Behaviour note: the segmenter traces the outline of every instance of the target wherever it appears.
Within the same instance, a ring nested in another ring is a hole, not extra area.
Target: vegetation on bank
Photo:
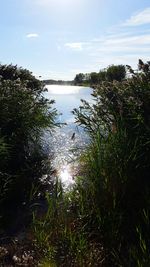
[[[30,230],[30,243],[35,254],[36,262],[28,260],[28,266],[35,266],[82,267],[86,266],[109,267],[150,267],[150,182],[149,178],[150,166],[150,63],[144,64],[140,59],[139,64],[140,73],[136,74],[128,65],[128,71],[133,75],[128,75],[129,78],[118,81],[115,80],[111,81],[105,80],[100,82],[95,88],[93,92],[94,103],[90,104],[83,100],[80,108],[73,111],[77,123],[83,127],[87,131],[90,136],[90,142],[88,147],[83,153],[80,159],[80,165],[76,179],[76,184],[73,190],[65,193],[58,178],[45,196],[47,205],[47,209],[45,213],[33,212],[33,218]],[[41,165],[33,170],[39,175],[35,178],[36,182],[42,173],[36,172]],[[26,149],[34,148],[30,139]],[[2,151],[9,153],[9,148],[7,151],[7,142]],[[54,115],[51,109],[50,117],[54,119],[55,111]],[[22,174],[24,170],[20,168],[18,172]],[[54,120],[51,120],[51,126],[54,127]],[[27,186],[25,190],[26,193],[30,191]],[[16,259],[16,266],[20,263]],[[25,176],[19,176],[24,179]],[[33,173],[30,177],[34,177]]]
[[[43,94],[45,90],[43,84],[38,80],[27,70],[11,65],[0,65],[0,224],[1,234],[5,233],[4,228],[12,232],[17,230],[20,225],[24,224],[25,217],[24,216],[25,211],[33,200],[34,197],[40,193],[41,184],[40,180],[43,174],[47,173],[49,167],[46,162],[47,155],[44,153],[42,137],[44,129],[52,130],[56,124],[55,120],[57,113],[53,106],[54,100],[49,100],[44,98]]]
[[[126,76],[126,69],[124,65],[112,65],[110,66],[109,66],[105,69],[100,70],[97,74],[97,72],[85,73],[87,74],[82,73],[76,74],[76,75],[73,82],[75,86],[76,85],[81,85],[88,86],[92,86],[92,87],[97,85],[104,81],[112,82],[114,80],[118,81],[122,81]]]
[[[84,101],[80,109],[74,111],[77,122],[85,128],[91,136],[91,144],[83,159],[86,171],[82,178],[82,183],[86,190],[83,190],[82,197],[84,204],[83,208],[85,217],[88,216],[85,224],[88,229],[95,229],[98,231],[97,236],[98,240],[101,241],[105,249],[109,251],[107,260],[109,266],[140,266],[146,267],[150,265],[150,205],[150,181],[149,179],[150,165],[149,161],[150,157],[150,64],[144,64],[140,59],[139,64],[139,69],[143,72],[136,74],[129,66],[128,68],[133,77],[121,82],[112,81],[112,83],[104,82],[97,87],[94,91],[95,104],[91,106]]]
[[[43,80],[43,83],[49,85],[71,85],[88,86],[92,86],[92,87],[99,84],[103,81],[107,81],[112,82],[113,80],[122,81],[126,76],[126,69],[124,65],[113,65],[109,66],[105,69],[100,70],[97,74],[97,72],[93,72],[84,74],[85,73],[79,73],[75,76],[74,80],[69,81],[59,80],[55,80],[51,79]]]
[[[43,266],[48,266],[53,263],[56,266],[70,266],[79,267],[85,266],[138,267],[148,267],[150,263],[150,184],[149,176],[150,168],[149,160],[150,154],[150,64],[145,64],[139,60],[139,69],[142,71],[137,75],[128,65],[128,70],[133,76],[121,82],[115,81],[111,82],[105,81],[101,83],[94,89],[93,96],[95,100],[94,104],[92,105],[83,100],[81,107],[73,112],[76,118],[76,122],[82,126],[89,133],[91,140],[89,146],[80,159],[80,167],[76,185],[72,191],[64,193],[60,184],[57,180],[52,196],[47,195],[48,209],[46,216],[39,220],[34,217],[33,227],[38,250],[44,252]]]

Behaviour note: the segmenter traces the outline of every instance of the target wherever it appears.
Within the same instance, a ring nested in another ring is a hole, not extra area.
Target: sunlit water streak
[[[84,131],[74,123],[74,118],[71,112],[74,108],[78,108],[80,104],[80,99],[84,99],[91,102],[91,93],[92,89],[88,88],[85,88],[77,86],[65,86],[47,85],[48,92],[46,94],[46,98],[54,99],[56,102],[55,106],[62,115],[59,116],[59,121],[63,122],[68,124],[61,127],[62,128],[57,128],[52,137],[50,137],[46,132],[46,139],[48,142],[50,153],[54,156],[52,160],[52,166],[57,170],[57,175],[62,182],[65,188],[69,188],[73,186],[75,182],[74,177],[76,176],[78,167],[76,161],[80,154],[83,150],[88,142],[88,137]]]

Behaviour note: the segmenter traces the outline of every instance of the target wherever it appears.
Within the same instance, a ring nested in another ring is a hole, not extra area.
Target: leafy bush
[[[149,222],[143,219],[143,212],[146,212],[148,219],[150,215],[150,181],[149,177],[150,169],[150,165],[149,161],[150,157],[150,65],[139,61],[141,68],[144,71],[137,74],[130,68],[129,69],[133,76],[121,82],[114,81],[112,82],[102,82],[94,91],[93,96],[96,102],[92,105],[82,100],[82,106],[78,109],[74,110],[77,122],[87,130],[91,137],[91,143],[89,148],[83,158],[84,167],[82,177],[79,184],[79,202],[82,202],[82,218],[84,219],[87,230],[92,229],[97,240],[101,240],[110,253],[109,254],[110,266],[148,266],[150,262],[148,255],[149,254],[150,240],[148,233],[150,226]]]
[[[14,216],[16,208],[20,206],[24,202],[28,201],[30,195],[31,187],[39,185],[39,180],[46,169],[46,165],[45,161],[46,157],[43,150],[43,144],[42,137],[44,129],[52,130],[56,124],[55,125],[55,120],[57,113],[53,106],[54,100],[49,100],[44,98],[43,94],[45,90],[42,83],[33,76],[29,71],[10,65],[0,65],[0,143],[0,207],[1,215],[6,218],[5,223],[8,222],[8,217],[3,215],[10,214]]]

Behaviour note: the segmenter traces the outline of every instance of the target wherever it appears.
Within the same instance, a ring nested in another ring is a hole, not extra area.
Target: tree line
[[[112,66],[108,66],[108,68],[101,70],[98,72],[94,72],[83,74],[85,73],[80,73],[75,76],[74,80],[74,84],[77,85],[96,85],[103,81],[106,81],[111,82],[114,80],[118,81],[122,81],[126,76],[126,67],[123,65],[110,65]]]

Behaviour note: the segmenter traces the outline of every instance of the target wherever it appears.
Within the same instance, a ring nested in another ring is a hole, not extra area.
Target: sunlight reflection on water
[[[66,85],[68,86],[52,85],[47,85],[46,88],[48,89],[48,93],[52,95],[64,95],[79,94],[81,90],[82,89],[84,88],[80,86],[72,86]]]
[[[70,166],[69,165],[65,165],[59,170],[58,174],[63,184],[67,187],[74,184],[75,182],[72,175]]]
[[[68,124],[61,127],[62,128],[57,128],[52,137],[46,134],[46,140],[48,140],[50,153],[55,156],[52,161],[52,165],[56,170],[58,176],[62,182],[65,188],[69,188],[75,184],[74,178],[77,173],[77,159],[87,144],[89,139],[86,133],[79,127],[74,123],[74,118],[71,112],[74,108],[78,108],[80,104],[80,99],[84,99],[91,102],[91,88],[85,88],[77,86],[62,86],[50,85],[46,86],[48,90],[47,97],[56,101],[56,105],[55,106],[60,113],[62,114],[59,118],[60,122],[64,122]]]

